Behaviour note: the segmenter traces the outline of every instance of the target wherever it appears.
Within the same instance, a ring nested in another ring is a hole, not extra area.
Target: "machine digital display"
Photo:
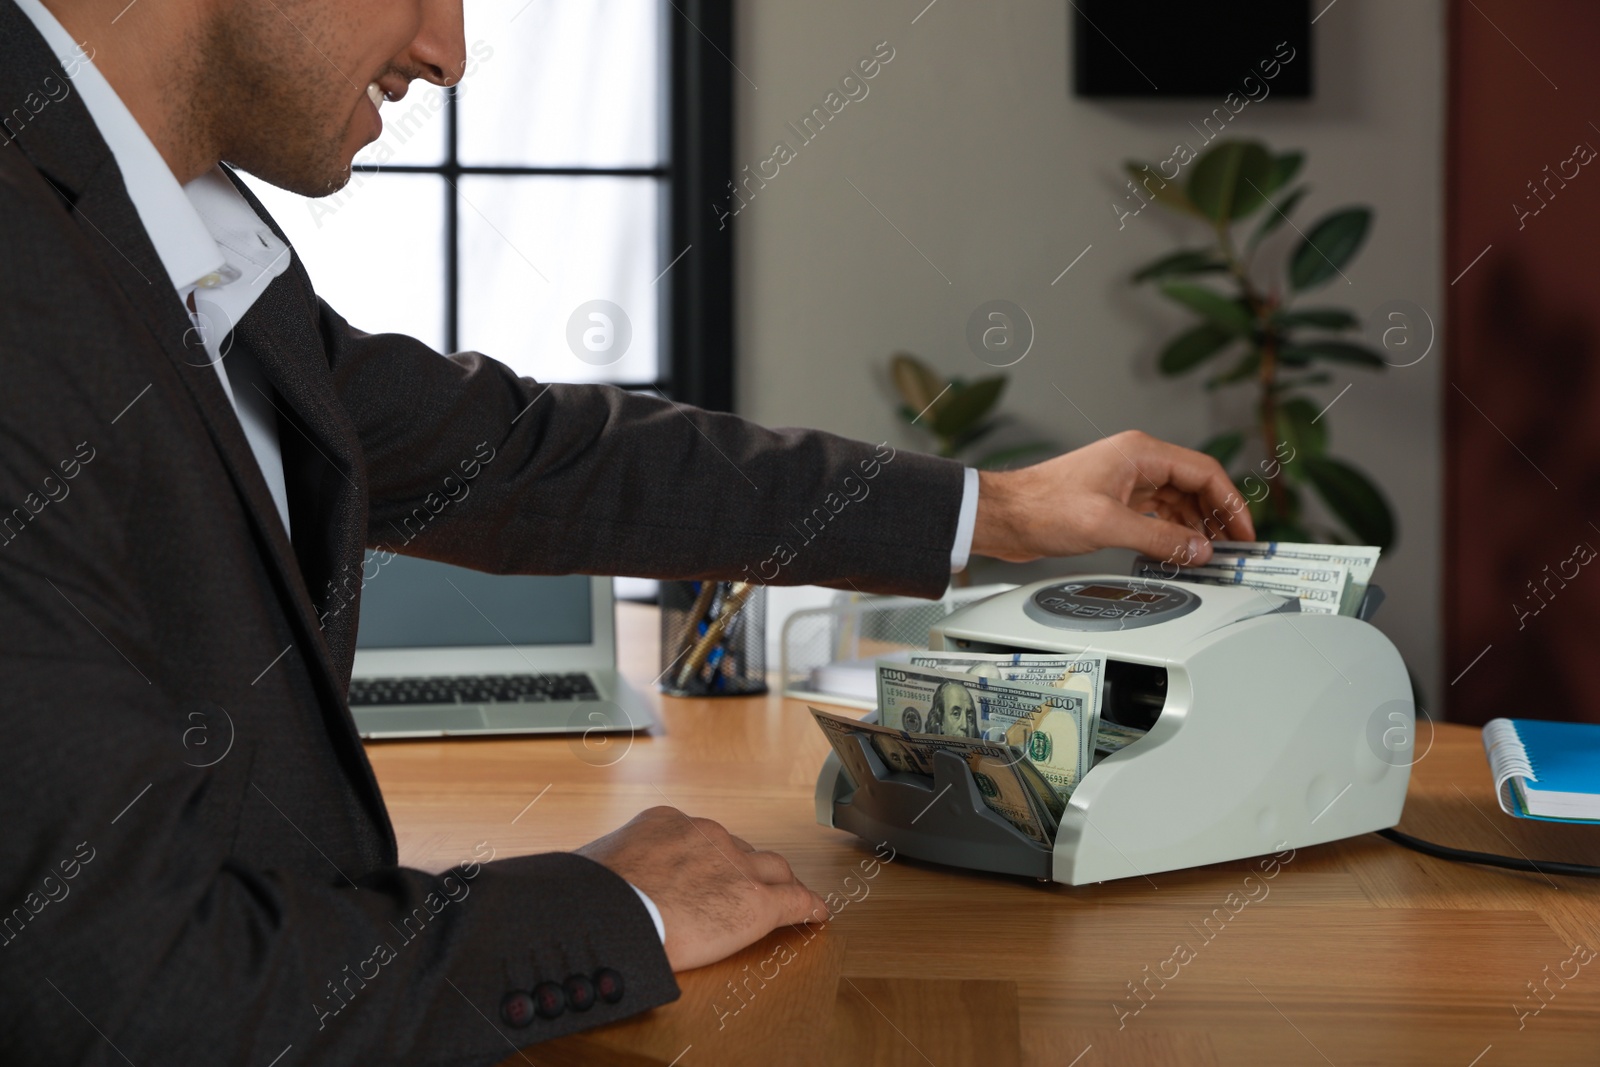
[[[1182,617],[1199,606],[1200,598],[1191,588],[1141,579],[1122,580],[1099,578],[1091,581],[1063,581],[1038,588],[1024,604],[1024,612],[1037,621],[1059,628],[1084,631],[1128,629]]]

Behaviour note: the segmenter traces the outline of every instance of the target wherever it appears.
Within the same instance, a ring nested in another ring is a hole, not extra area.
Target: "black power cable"
[[[1381,829],[1377,834],[1402,846],[1433,857],[1458,862],[1477,864],[1533,873],[1588,877],[1600,877],[1600,866],[1567,863],[1556,861],[1538,861],[1454,848],[1419,839],[1393,829]]]

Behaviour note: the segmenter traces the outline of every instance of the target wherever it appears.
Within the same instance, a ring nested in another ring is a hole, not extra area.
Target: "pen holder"
[[[661,618],[661,691],[666,695],[694,697],[752,695],[766,692],[765,657],[765,587],[741,582],[664,581],[660,586]]]

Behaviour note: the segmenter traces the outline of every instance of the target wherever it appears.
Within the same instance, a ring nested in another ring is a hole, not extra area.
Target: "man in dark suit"
[[[400,867],[388,816],[346,707],[357,611],[327,609],[335,585],[385,533],[470,470],[474,491],[438,513],[407,551],[488,571],[734,577],[787,536],[786,523],[878,458],[871,447],[814,431],[775,430],[602,386],[539,385],[476,353],[445,358],[408,338],[359,332],[319,299],[282,235],[219,160],[306,195],[338,190],[354,153],[379,132],[378,104],[417,77],[448,85],[464,65],[459,0],[191,0],[0,0],[0,660],[5,740],[0,746],[0,1057],[5,1063],[491,1063],[512,1048],[638,1012],[677,996],[672,971],[711,962],[821,907],[780,857],[673,809],[656,808],[575,853],[494,859],[492,844],[440,876]],[[1114,546],[1206,559],[1202,515],[1233,536],[1252,536],[1236,494],[1215,462],[1138,434],[1122,434],[1033,468],[979,477],[948,461],[902,453],[878,472],[871,505],[849,509],[783,571],[783,579],[936,596],[969,550],[1013,560]],[[233,731],[225,753],[204,746],[224,714]]]

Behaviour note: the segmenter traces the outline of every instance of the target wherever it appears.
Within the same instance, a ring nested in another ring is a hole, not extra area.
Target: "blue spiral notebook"
[[[1483,728],[1483,742],[1494,779],[1499,803],[1507,813],[1517,817],[1564,822],[1600,822],[1600,724],[1496,718]]]

